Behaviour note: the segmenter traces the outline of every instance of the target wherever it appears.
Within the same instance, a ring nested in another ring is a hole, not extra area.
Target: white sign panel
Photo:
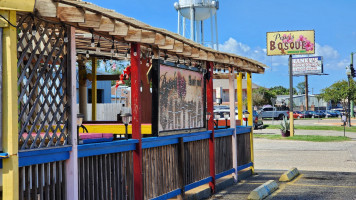
[[[292,58],[292,62],[293,76],[309,75],[316,74],[322,74],[323,72],[323,59],[321,56],[318,56],[314,57],[306,57],[296,58]]]

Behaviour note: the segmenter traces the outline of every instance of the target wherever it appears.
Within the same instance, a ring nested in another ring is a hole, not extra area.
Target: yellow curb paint
[[[290,181],[295,178],[295,177],[299,175],[299,172],[297,168],[293,168],[288,171],[282,174],[279,180],[280,181],[284,182],[289,181]]]
[[[289,184],[293,184],[304,176],[304,174],[300,174],[300,175],[290,182],[286,183]]]
[[[295,186],[311,187],[319,187],[334,188],[351,188],[356,189],[356,186],[340,186],[324,185],[320,185],[304,184],[292,184]]]
[[[270,180],[268,181],[262,185],[258,187],[251,192],[248,197],[249,200],[258,200],[263,199],[270,195],[275,191],[278,189],[278,185],[274,180]]]

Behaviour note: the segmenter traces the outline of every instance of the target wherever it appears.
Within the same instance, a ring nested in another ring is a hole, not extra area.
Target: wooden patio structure
[[[0,55],[1,87],[1,116],[2,156],[3,199],[165,199],[180,195],[184,197],[185,192],[208,182],[214,194],[216,180],[226,175],[232,174],[237,182],[239,170],[250,168],[253,172],[253,156],[252,115],[249,116],[249,127],[236,127],[234,101],[230,102],[231,129],[214,130],[213,117],[208,122],[208,127],[206,131],[196,133],[159,137],[142,138],[142,94],[140,89],[146,62],[158,59],[189,64],[204,69],[212,78],[214,69],[228,68],[230,84],[230,99],[234,99],[234,79],[237,78],[239,119],[242,119],[242,73],[247,73],[247,89],[248,111],[252,114],[252,73],[264,73],[265,65],[251,59],[233,54],[221,52],[201,45],[181,36],[163,29],[153,27],[110,10],[83,1],[69,0],[18,0],[0,2],[0,43],[3,49]],[[96,59],[131,59],[131,77],[132,139],[127,140],[78,145],[77,131],[76,84],[76,66],[86,59],[88,53],[93,64],[93,116],[95,121],[96,101]],[[213,78],[206,80],[207,111],[213,113]]]

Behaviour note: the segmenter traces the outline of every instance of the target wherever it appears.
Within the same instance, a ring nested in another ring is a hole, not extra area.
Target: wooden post
[[[251,162],[253,163],[251,167],[252,171],[253,174],[254,172],[254,159],[253,142],[253,113],[252,96],[252,81],[251,72],[247,72],[247,101],[248,105],[247,106],[248,112],[250,113],[248,119],[248,126],[252,127],[251,128],[250,139],[251,157]]]
[[[184,185],[185,186],[184,180],[185,168],[184,149],[184,144],[183,137],[181,137],[179,138],[178,151],[178,168],[179,166],[178,170],[179,186],[181,190],[181,193],[178,198],[180,199],[184,199],[185,197]]]
[[[142,173],[142,152],[141,129],[141,99],[140,88],[141,84],[140,67],[140,44],[135,43],[131,43],[131,97],[132,119],[132,138],[140,141],[136,146],[136,150],[133,152],[134,182],[134,186],[135,200],[143,200]]]
[[[78,64],[79,84],[79,113],[83,114],[84,116],[84,121],[88,121],[87,104],[88,103],[87,98],[87,86],[86,82],[87,82],[85,74],[86,74],[86,68],[85,64],[83,60],[78,60]]]
[[[235,106],[235,85],[234,80],[235,82],[235,76],[237,76],[233,73],[233,69],[234,68],[230,67],[229,80],[229,86],[230,114],[230,128],[234,128],[234,131],[232,137],[232,149],[233,163],[233,167],[235,170],[235,172],[233,176],[234,178],[234,180],[235,184],[238,180],[237,161],[237,150],[236,131],[236,125]]]
[[[97,109],[96,111],[97,105],[97,79],[96,75],[97,67],[97,58],[93,57],[92,60],[92,121],[95,121],[96,119]]]
[[[3,63],[2,61],[3,69],[3,74],[0,75],[3,77],[3,140],[3,151],[8,153],[9,158],[3,159],[3,171],[2,175],[3,179],[3,186],[2,199],[11,199],[15,200],[19,199],[19,178],[18,155],[18,106],[17,69],[17,32],[16,28],[6,24],[7,26],[2,25],[3,29],[3,43],[2,47]],[[12,24],[16,24],[16,11],[5,11],[1,10],[0,14],[9,20]]]
[[[67,68],[68,76],[68,86],[67,90],[69,90],[69,97],[71,110],[69,122],[70,122],[69,130],[71,134],[71,140],[72,150],[70,153],[70,158],[66,162],[66,199],[71,199],[75,200],[78,199],[78,153],[77,146],[78,142],[76,141],[80,138],[77,138],[77,114],[78,112],[76,104],[76,56],[75,33],[75,28],[70,26],[70,30],[68,34],[69,38],[70,38],[68,46],[69,51],[68,56],[68,63]]]
[[[243,98],[242,81],[242,74],[240,71],[239,74],[237,76],[237,96],[238,112],[238,118],[241,122],[241,126],[242,125],[243,119],[242,120],[243,114]]]
[[[211,136],[209,140],[209,155],[210,165],[210,176],[212,177],[212,181],[209,184],[213,194],[215,193],[215,160],[214,141],[214,117],[210,117],[208,124],[208,130],[211,130],[212,132]],[[206,81],[206,86],[207,104],[207,112],[210,112],[213,116],[213,63],[208,61],[206,66],[208,71],[207,73],[210,73],[210,79]]]

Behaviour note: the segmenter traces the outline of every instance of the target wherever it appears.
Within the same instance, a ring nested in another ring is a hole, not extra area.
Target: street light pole
[[[348,80],[348,98],[347,96],[348,100],[348,108],[347,113],[348,117],[347,122],[348,120],[348,126],[351,127],[351,123],[350,108],[350,86],[351,70],[351,66],[350,66],[348,67],[347,68],[346,73]]]
[[[353,110],[354,106],[354,100],[352,100],[351,103],[351,109],[352,107],[351,112],[351,116],[354,117],[355,116],[354,113],[354,108]],[[353,68],[353,56],[356,52],[351,52],[351,57],[350,68]],[[350,85],[350,80],[349,83]]]

